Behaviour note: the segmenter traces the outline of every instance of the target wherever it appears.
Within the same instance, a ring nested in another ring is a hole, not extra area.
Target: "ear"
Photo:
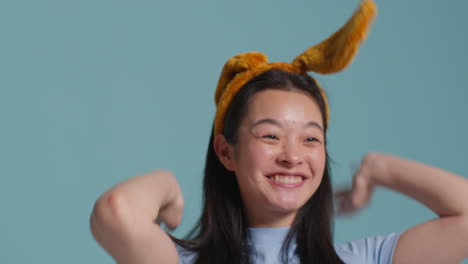
[[[215,136],[213,144],[214,144],[214,150],[218,158],[225,168],[230,171],[234,171],[234,170],[233,147],[230,145],[222,134],[219,134]]]

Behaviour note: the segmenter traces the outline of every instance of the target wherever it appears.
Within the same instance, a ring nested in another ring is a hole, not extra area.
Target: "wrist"
[[[371,169],[369,174],[371,179],[368,179],[375,185],[387,186],[391,179],[391,170],[390,172],[391,164],[390,166],[391,161],[394,157],[390,155],[376,152],[372,152],[367,154],[363,162],[366,166]]]

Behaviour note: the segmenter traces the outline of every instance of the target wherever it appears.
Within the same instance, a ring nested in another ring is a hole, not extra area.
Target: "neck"
[[[259,210],[259,208],[248,208],[248,206],[244,206],[245,209],[248,227],[259,228],[267,228],[284,227],[288,227],[292,225],[297,212],[297,211],[286,212],[276,211]]]

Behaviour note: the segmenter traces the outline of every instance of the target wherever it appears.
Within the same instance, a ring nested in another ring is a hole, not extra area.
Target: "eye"
[[[267,134],[269,135],[264,135],[263,138],[271,139],[276,140],[279,138],[277,136],[272,134]]]
[[[305,141],[308,142],[314,142],[314,141],[318,142],[320,141],[316,138],[314,137],[308,137],[308,139],[307,137]]]

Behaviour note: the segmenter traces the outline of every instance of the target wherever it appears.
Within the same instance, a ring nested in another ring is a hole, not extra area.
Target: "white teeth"
[[[273,180],[279,182],[287,184],[293,184],[301,182],[303,180],[302,177],[298,176],[290,176],[276,175],[273,177],[271,177]]]

